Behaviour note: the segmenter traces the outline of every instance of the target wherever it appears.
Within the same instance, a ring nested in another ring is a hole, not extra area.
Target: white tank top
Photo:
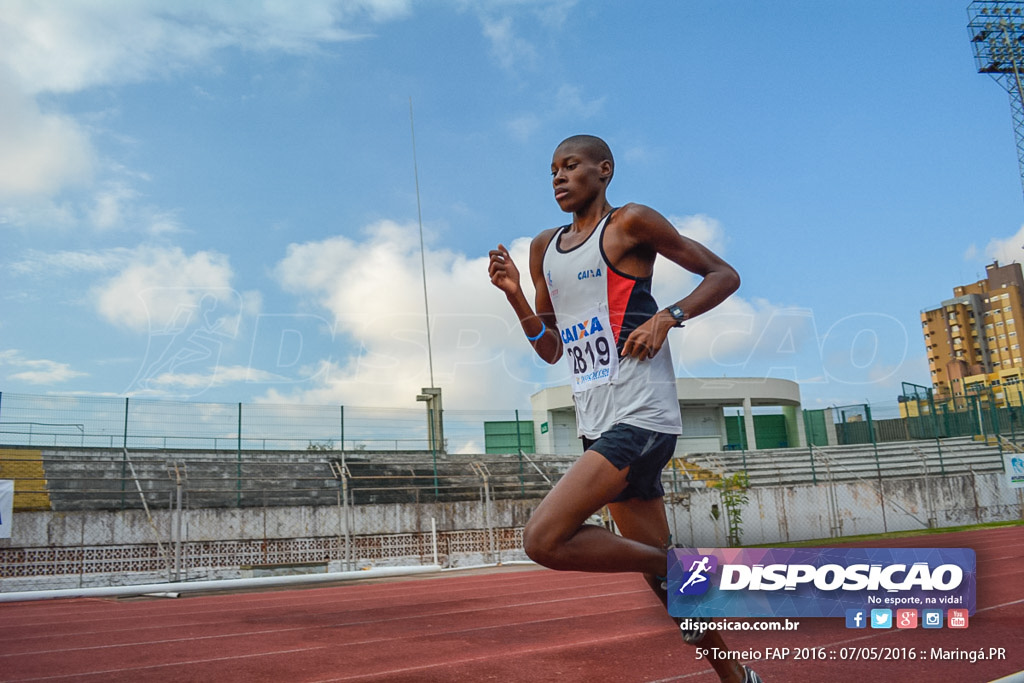
[[[571,373],[579,436],[595,439],[616,424],[623,423],[663,433],[681,434],[681,420],[670,348],[667,340],[655,357],[642,361],[632,358],[618,358],[630,333],[659,311],[651,292],[651,277],[636,278],[617,271],[609,264],[603,249],[604,230],[613,211],[603,218],[584,242],[570,249],[562,249],[559,242],[570,226],[558,229],[546,248],[543,267],[563,346],[563,352]]]

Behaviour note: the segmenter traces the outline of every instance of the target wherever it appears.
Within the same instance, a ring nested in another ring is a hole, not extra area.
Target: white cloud
[[[516,114],[504,124],[514,138],[520,140],[527,140],[544,125],[552,121],[569,122],[573,125],[598,113],[605,103],[605,97],[588,98],[580,87],[566,84],[562,84],[552,95],[550,107],[541,112],[534,111]]]
[[[95,162],[95,153],[85,130],[72,119],[58,114],[43,112],[35,101],[12,85],[4,69],[0,64],[0,198],[19,198],[36,195],[49,195],[66,186],[84,185],[92,178]]]
[[[108,187],[95,195],[95,204],[90,214],[91,221],[96,228],[103,230],[119,227],[123,224],[125,208],[126,203],[136,198],[137,192],[123,183],[113,183]]]
[[[339,348],[342,336],[359,350],[341,358],[319,358],[304,369],[308,381],[291,392],[269,391],[265,400],[388,406],[407,405],[422,387],[430,385],[418,237],[414,225],[382,221],[369,227],[363,240],[340,237],[290,246],[275,272],[283,287],[330,313]],[[561,363],[549,367],[534,355],[502,294],[487,282],[487,256],[471,258],[453,251],[428,249],[426,255],[435,384],[445,389],[445,406],[503,409],[525,405],[529,395],[543,386],[567,382],[569,376]],[[817,337],[812,316],[765,301],[749,301],[734,295],[711,315],[694,320],[673,342],[678,366],[686,376],[688,368],[715,362],[734,375],[763,362],[773,363],[788,373],[801,349],[813,345]],[[663,305],[681,298],[697,284],[697,277],[663,260],[656,267],[656,297]],[[720,224],[704,215],[674,219],[684,232],[714,247],[725,242]],[[529,238],[519,238],[509,248],[522,273],[528,270]],[[527,299],[533,301],[532,285],[524,283]]]
[[[803,382],[824,381],[827,376],[820,344],[821,339],[813,311],[777,304],[761,298],[746,299],[741,290],[711,311],[686,323],[682,330],[672,332],[669,337],[678,376],[722,375],[775,377]],[[660,305],[665,306],[683,298],[699,284],[700,278],[660,256],[655,265],[653,293]],[[702,244],[727,260],[727,234],[718,220],[705,215],[670,216],[669,220],[681,234]]]
[[[181,392],[220,386],[235,381],[260,382],[282,381],[286,378],[252,368],[240,373],[239,366],[222,363],[227,354],[236,348],[245,320],[257,319],[263,306],[259,292],[240,292],[230,287],[234,275],[226,256],[215,252],[202,251],[190,254],[177,247],[141,246],[94,251],[28,252],[9,267],[19,276],[53,280],[83,276],[96,284],[80,287],[87,295],[87,300],[108,323],[145,335],[146,347],[140,358],[131,359],[139,365],[136,375],[125,390],[129,394]]]
[[[1001,263],[1006,264],[1023,260],[1024,254],[1024,225],[1022,225],[1015,234],[1007,238],[1001,239],[992,239],[985,248],[985,254],[988,259],[993,259],[997,260]]]
[[[165,330],[178,327],[183,322],[183,316],[191,316],[193,311],[200,309],[204,297],[210,296],[215,301],[222,299],[223,292],[235,292],[230,287],[232,272],[226,256],[213,252],[200,251],[188,256],[179,248],[161,248],[141,247],[130,252],[130,260],[122,265],[119,272],[94,288],[92,292],[97,310],[108,322],[136,331]],[[127,254],[126,250],[117,250],[115,257],[120,258]]]
[[[93,204],[88,213],[89,222],[97,231],[129,230],[157,237],[181,232],[182,228],[173,212],[163,211],[141,204],[138,200],[141,194],[123,180],[109,181],[96,192],[92,200]]]
[[[134,250],[123,248],[115,248],[101,251],[76,251],[44,252],[32,250],[25,253],[20,260],[13,262],[10,266],[14,273],[24,275],[37,275],[58,276],[77,273],[93,273],[109,271],[129,264],[135,254]]]
[[[94,86],[135,82],[173,70],[202,63],[216,50],[234,46],[256,51],[308,52],[318,45],[359,38],[363,32],[349,30],[341,24],[358,22],[363,16],[372,21],[388,21],[405,15],[409,10],[408,0],[362,0],[355,2],[325,0],[297,3],[283,2],[240,3],[229,0],[182,0],[172,3],[150,0],[131,2],[94,2],[69,0],[59,3],[41,3],[28,0],[6,0],[0,20],[0,65],[11,69],[24,92],[75,92]]]
[[[516,34],[514,30],[511,17],[506,16],[499,18],[482,18],[482,26],[485,37],[490,41],[492,54],[502,67],[511,71],[523,65],[529,66],[535,63],[537,59],[537,52],[533,45]]]
[[[217,387],[239,382],[280,382],[283,378],[278,375],[241,365],[224,366],[214,365],[208,372],[200,373],[180,373],[166,372],[149,379],[148,383],[151,387],[158,388],[191,390]]]
[[[556,112],[560,117],[565,118],[585,119],[595,115],[602,108],[606,98],[602,97],[589,99],[585,97],[581,87],[566,84],[560,87],[555,97]]]
[[[38,207],[41,198],[53,198],[69,188],[88,185],[97,167],[97,154],[87,128],[70,117],[40,108],[38,95],[73,93],[96,87],[139,82],[207,64],[217,51],[227,48],[294,53],[312,52],[324,45],[363,37],[366,32],[348,29],[346,25],[386,21],[402,17],[409,12],[409,0],[314,0],[297,4],[278,0],[256,3],[240,3],[229,0],[203,0],[112,2],[69,0],[58,3],[43,3],[30,0],[5,0],[0,17],[0,198],[19,200],[17,205],[4,207],[0,224],[31,225],[25,218],[55,209]],[[130,188],[123,187],[112,193],[109,187],[99,192],[92,208],[85,211],[100,230],[115,227],[124,216],[124,205],[135,198]],[[166,232],[174,223],[156,221],[147,228],[153,233]]]
[[[418,237],[415,225],[381,221],[369,227],[362,242],[340,236],[317,242],[291,245],[275,272],[282,286],[330,312],[335,334],[352,341],[357,351],[342,359],[323,359],[307,372],[316,379],[315,386],[303,387],[289,398],[306,402],[353,403],[364,405],[407,405],[422,387],[431,385]],[[431,322],[431,344],[435,385],[445,388],[445,405],[503,407],[520,406],[546,375],[546,364],[532,361],[532,353],[503,295],[488,283],[486,255],[472,258],[454,252],[428,249],[425,256]],[[529,241],[523,237],[509,245],[514,259],[526,269]]]
[[[518,116],[509,121],[506,125],[513,137],[518,140],[523,141],[529,140],[540,127],[542,122],[539,117],[531,113],[526,113]]]
[[[517,17],[525,17],[528,22],[542,24],[556,33],[562,30],[568,18],[570,9],[575,5],[575,0],[565,0],[556,2],[541,0],[493,0],[487,3],[461,2],[463,6],[470,8],[478,14],[485,39],[489,41],[492,55],[501,67],[513,73],[520,69],[535,67],[539,62],[538,50],[534,44],[524,38],[516,29],[512,16],[513,10]]]
[[[0,367],[5,365],[16,370],[5,377],[9,381],[18,381],[38,385],[49,385],[69,380],[78,377],[87,376],[87,373],[82,372],[71,369],[70,364],[49,360],[25,358],[19,350],[10,350],[0,351]]]
[[[700,243],[719,255],[724,254],[726,246],[725,233],[719,221],[702,214],[682,217],[669,216],[668,220],[674,225],[681,234]]]

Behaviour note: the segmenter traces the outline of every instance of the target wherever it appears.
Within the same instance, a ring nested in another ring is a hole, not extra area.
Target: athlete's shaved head
[[[570,147],[587,155],[591,160],[596,162],[609,161],[614,174],[614,161],[612,153],[606,142],[602,139],[595,136],[582,134],[572,136],[562,141],[555,150]],[[611,178],[609,175],[609,182]]]

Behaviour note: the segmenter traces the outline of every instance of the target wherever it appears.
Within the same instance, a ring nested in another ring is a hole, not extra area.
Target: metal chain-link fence
[[[372,567],[418,564],[459,566],[523,559],[521,533],[531,510],[573,460],[512,455],[488,456],[373,454],[345,454],[340,451],[248,452],[243,459],[186,451],[118,451],[103,449],[0,449],[0,468],[16,483],[12,539],[0,539],[0,592],[238,578],[278,573],[333,572]]]
[[[232,403],[210,403],[127,398],[48,396],[0,392],[0,446],[50,446],[145,449],[180,449],[218,451],[276,451],[315,448],[348,451],[422,451],[431,449],[427,411],[415,408],[384,408],[298,404]],[[486,452],[488,425],[519,422],[518,411],[445,410],[443,416],[445,442],[440,450],[451,452]],[[532,445],[533,432],[524,435]]]
[[[490,435],[500,436],[508,446],[525,444],[518,414],[484,413],[446,414],[445,436],[458,439],[471,454],[427,450],[427,423],[423,411],[376,411],[346,407],[237,405],[20,396],[0,395],[0,478],[16,483],[11,538],[0,538],[0,592],[257,576],[282,572],[331,572],[378,566],[440,563],[449,566],[522,560],[522,529],[537,504],[576,457],[536,454],[519,446],[484,455]],[[922,403],[915,398],[914,405],[854,405],[804,412],[805,445],[791,448],[680,453],[663,474],[669,522],[676,544],[709,547],[770,544],[1021,519],[1024,499],[1007,477],[1007,463],[1020,452],[1012,409],[978,401]],[[607,514],[593,522],[613,526]]]

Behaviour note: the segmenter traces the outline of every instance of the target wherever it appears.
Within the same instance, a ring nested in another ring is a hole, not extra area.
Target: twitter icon
[[[884,629],[892,628],[892,611],[889,609],[871,609],[871,628]]]

